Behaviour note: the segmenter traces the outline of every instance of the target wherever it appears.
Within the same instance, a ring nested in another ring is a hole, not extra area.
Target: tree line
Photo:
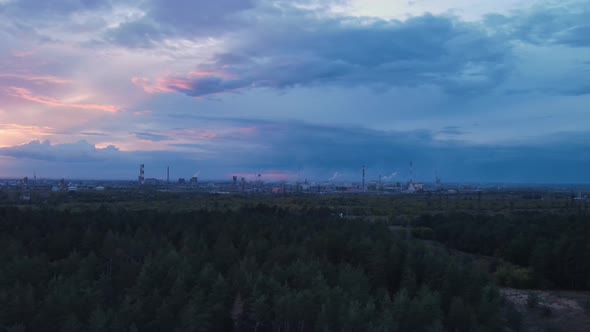
[[[159,212],[146,209],[134,211],[106,206],[94,211],[63,211],[49,208],[37,209],[0,208],[0,331],[285,331],[501,331],[507,324],[517,329],[519,323],[487,276],[477,270],[469,263],[431,250],[418,241],[394,237],[385,223],[371,223],[334,218],[323,208],[296,212],[274,206],[258,205],[244,207],[235,211],[211,211]]]
[[[578,290],[590,290],[590,218],[585,215],[570,215],[541,212],[519,212],[506,215],[469,214],[465,213],[423,215],[415,221],[415,226],[431,228],[434,232],[434,238],[453,248],[468,252],[498,257],[526,268],[526,270],[515,271],[496,271],[500,281],[512,287],[533,288],[556,288]]]

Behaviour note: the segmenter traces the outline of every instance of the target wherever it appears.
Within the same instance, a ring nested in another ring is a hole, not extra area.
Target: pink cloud
[[[23,125],[12,123],[5,123],[0,125],[0,147],[13,146],[11,145],[20,144],[33,138],[44,138],[49,137],[53,135],[53,128],[45,126],[39,126]]]
[[[44,105],[55,107],[60,107],[77,109],[92,110],[113,113],[117,112],[118,108],[111,105],[93,104],[68,103],[50,97],[44,96],[40,96],[34,95],[29,89],[14,87],[9,88],[9,93],[13,96],[25,100]]]
[[[147,78],[137,77],[133,77],[131,80],[133,84],[134,84],[140,87],[147,93],[151,94],[164,93],[168,93],[176,91],[172,88],[176,87],[177,88],[188,87],[188,82],[184,81],[176,80],[173,81],[165,78],[159,78],[154,80]]]
[[[209,140],[213,140],[219,138],[219,137],[218,133],[212,131],[193,129],[184,129],[180,130],[175,130],[170,132],[170,134],[174,134],[183,138],[186,139]]]
[[[242,127],[237,129],[238,132],[244,134],[254,134],[258,132],[258,128],[254,127]]]
[[[9,124],[0,124],[0,130],[16,130],[22,132],[26,131],[27,132],[47,132],[52,130],[52,128],[51,127],[43,126],[36,126],[22,125],[11,123],[7,123]]]
[[[221,139],[243,139],[247,135],[252,135],[257,133],[258,129],[255,127],[241,127],[237,128],[230,128],[222,129],[220,128],[216,131],[200,129],[177,129],[166,131],[162,131],[158,133],[188,142],[201,141],[209,141]]]
[[[142,88],[145,92],[150,94],[165,93],[169,93],[181,91],[188,91],[192,90],[195,81],[206,78],[219,78],[228,79],[232,78],[232,75],[219,71],[192,71],[187,74],[181,75],[169,75],[153,79],[144,77],[133,77],[131,80],[133,84]]]
[[[20,58],[30,57],[30,56],[34,55],[34,52],[30,51],[24,51],[14,50],[16,51],[12,51],[11,53],[13,57]]]
[[[228,73],[220,71],[191,71],[188,76],[191,78],[196,78],[215,77],[219,77],[225,79],[230,79],[234,78],[234,76]]]
[[[73,81],[53,76],[37,75],[10,74],[0,74],[0,79],[15,79],[29,81],[37,83],[50,84],[69,84]]]

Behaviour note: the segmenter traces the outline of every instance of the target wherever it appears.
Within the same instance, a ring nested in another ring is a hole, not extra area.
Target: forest
[[[462,251],[496,257],[526,268],[518,273],[506,270],[496,272],[501,285],[520,288],[539,288],[544,289],[553,288],[575,290],[590,290],[590,222],[587,214],[578,214],[541,213],[536,210],[505,215],[497,215],[466,213],[459,213],[428,215],[424,214],[415,220],[415,225],[432,229],[436,240],[440,241],[448,246]]]
[[[391,230],[388,222],[338,218],[326,208],[293,209],[265,204],[245,205],[237,209],[156,210],[152,209],[128,209],[106,204],[96,209],[60,209],[49,207],[0,206],[0,331],[282,331],[286,332],[305,331],[490,331],[519,330],[522,318],[503,298],[489,275],[475,268],[471,261],[436,251],[422,241]],[[494,241],[502,241],[503,231],[523,232],[522,241],[495,253],[498,244],[474,230],[455,237],[456,226],[451,220],[440,217],[422,218],[420,222],[435,230],[437,238],[466,250],[498,254],[520,263],[534,262],[538,254],[554,254],[553,242],[540,242],[531,255],[518,255],[518,248],[529,250],[525,229],[498,230]],[[543,266],[548,281],[583,287],[584,271],[563,280],[548,273],[554,266]],[[583,239],[582,231],[587,229],[572,220],[571,239]],[[558,250],[582,250],[582,242]],[[461,245],[471,232],[475,238]]]

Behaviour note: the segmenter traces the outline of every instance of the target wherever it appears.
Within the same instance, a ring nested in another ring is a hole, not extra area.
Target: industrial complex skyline
[[[445,181],[485,182],[590,183],[590,1],[586,0],[450,0],[446,1],[424,0],[218,0],[214,1],[162,0],[49,0],[0,0],[0,178],[31,177],[61,179],[137,179],[139,164],[145,164],[145,178],[177,178],[229,179],[261,175],[266,180],[360,181],[361,170],[366,166],[367,182],[382,176],[391,182],[410,180],[409,164],[412,160],[414,179],[432,182],[439,176]]]

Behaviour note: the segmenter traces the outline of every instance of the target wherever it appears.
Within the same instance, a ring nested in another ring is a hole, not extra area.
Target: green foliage
[[[107,315],[102,308],[98,307],[91,313],[88,324],[88,331],[91,332],[95,332],[104,331],[108,330],[108,319]]]
[[[479,275],[469,263],[432,250],[416,241],[396,239],[385,222],[342,221],[321,209],[292,210],[266,205],[255,205],[236,210],[215,211],[167,212],[102,208],[97,211],[17,210],[0,207],[0,326],[12,331],[270,331],[402,331],[431,332],[447,330],[467,331],[476,327],[498,330],[502,309],[497,292],[488,279]]]
[[[18,324],[11,326],[6,329],[7,332],[26,332],[26,328],[24,324],[20,323],[21,324]]]
[[[466,332],[470,331],[475,327],[476,323],[475,316],[471,308],[464,303],[462,299],[456,297],[452,299],[452,300],[447,319],[448,319],[448,325],[452,331],[462,332]]]
[[[590,247],[587,239],[590,238],[590,223],[587,215],[567,215],[542,212],[514,212],[509,215],[461,213],[429,215],[423,215],[414,222],[417,227],[428,227],[433,229],[436,235],[436,239],[452,247],[463,251],[497,257],[508,261],[526,269],[508,268],[497,272],[496,276],[501,285],[520,288],[542,288],[554,286],[567,289],[581,289],[590,290]]]
[[[502,266],[495,272],[495,277],[499,285],[506,287],[525,289],[533,288],[534,284],[533,279],[531,273],[529,269],[512,266]]]
[[[417,238],[419,239],[428,240],[432,240],[435,238],[433,229],[428,227],[416,227],[412,229],[412,235]]]

